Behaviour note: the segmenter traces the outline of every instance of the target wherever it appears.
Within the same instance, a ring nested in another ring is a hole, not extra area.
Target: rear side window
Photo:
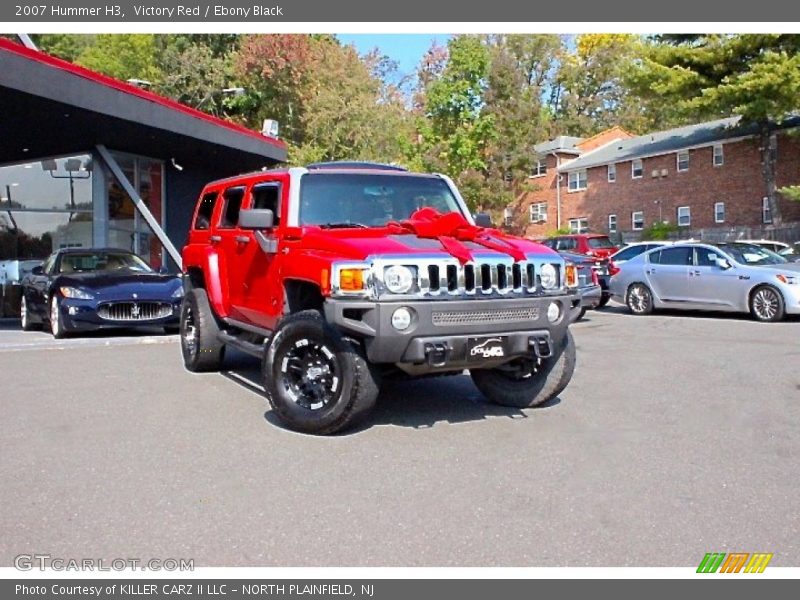
[[[557,246],[556,250],[572,250],[577,247],[577,243],[576,239],[572,238],[563,238],[558,240]]]
[[[661,250],[650,254],[650,262],[665,265],[674,265],[687,266],[692,264],[692,248],[686,247],[675,247]]]
[[[594,238],[588,238],[587,241],[589,247],[595,249],[600,249],[613,248],[613,245],[608,237],[596,237]]]
[[[213,212],[218,195],[218,192],[208,192],[201,199],[194,225],[194,228],[200,230],[205,230],[209,229]]]
[[[242,187],[236,187],[225,190],[223,197],[224,204],[219,225],[220,228],[233,228],[237,226],[238,222],[239,214],[244,196],[245,189]]]
[[[268,209],[273,211],[274,217],[274,225],[277,227],[280,223],[280,200],[281,188],[279,184],[275,183],[263,184],[254,186],[252,190],[252,200],[251,207],[255,209]]]

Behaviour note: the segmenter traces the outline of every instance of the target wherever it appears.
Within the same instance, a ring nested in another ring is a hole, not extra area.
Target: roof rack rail
[[[331,161],[327,162],[318,162],[307,165],[308,170],[337,169],[365,169],[376,170],[399,171],[407,171],[406,167],[381,163],[364,161]]]

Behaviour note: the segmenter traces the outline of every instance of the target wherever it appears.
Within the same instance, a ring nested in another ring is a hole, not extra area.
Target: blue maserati
[[[23,291],[21,303],[21,323],[24,331],[47,325],[54,337],[60,338],[71,333],[106,328],[124,328],[144,326],[160,326],[170,333],[177,331],[183,292],[180,276],[156,272],[141,258],[128,251],[116,249],[62,249],[52,254],[23,280]]]

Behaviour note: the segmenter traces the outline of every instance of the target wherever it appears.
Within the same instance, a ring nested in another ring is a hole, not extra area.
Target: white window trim
[[[676,212],[676,222],[678,227],[691,227],[691,207],[687,205],[677,207]],[[688,219],[688,223],[684,224],[681,223],[681,210],[686,208],[688,215],[687,213]]]
[[[547,202],[533,202],[529,207],[529,223],[547,223]],[[534,219],[534,208],[543,205],[544,207],[544,212],[540,213],[537,208],[536,214],[542,218]]]
[[[616,165],[617,164],[614,163],[607,165],[607,179],[608,183],[615,183],[616,181]],[[613,179],[612,176],[612,172],[613,174]]]
[[[580,217],[576,218],[572,218],[568,220],[568,225],[571,232],[578,234],[588,232],[589,228],[589,222],[588,217]],[[586,222],[585,231],[581,231],[581,222]],[[573,223],[577,223],[578,227],[573,229]]]
[[[771,208],[769,205],[769,201],[768,197],[763,197],[762,202],[762,224],[771,224],[773,221],[773,217],[771,212]],[[769,213],[769,220],[767,220],[767,213]]]
[[[640,231],[644,229],[644,211],[633,211],[631,214],[631,227],[633,231]],[[635,215],[641,215],[641,226],[637,227],[636,222]]]
[[[580,169],[582,170],[568,172],[568,178],[567,185],[568,193],[574,193],[584,191],[588,188],[588,171],[585,169]],[[570,180],[573,174],[578,176],[578,185],[580,185],[580,173],[585,173],[585,185],[582,187],[577,187],[571,190],[570,184]]]
[[[618,218],[616,214],[608,214],[608,227],[609,233],[616,233],[618,229]],[[612,217],[613,219],[613,229],[612,226]]]
[[[690,154],[688,150],[680,150],[676,152],[676,168],[677,172],[686,172],[689,170],[690,158]],[[682,154],[685,154],[687,159],[687,164],[686,168],[681,168],[680,165],[681,161],[680,158]]]
[[[712,147],[712,165],[715,167],[719,167],[724,165],[724,144],[714,144]],[[716,156],[717,156],[716,152],[718,148],[720,151],[719,155],[721,160],[718,164],[716,161]]]
[[[546,158],[544,159],[537,159],[534,172],[530,177],[535,178],[545,177],[547,174],[546,170],[547,170]],[[540,164],[544,163],[545,172],[540,173]]]
[[[644,172],[643,159],[633,159],[631,162],[631,179],[639,179],[643,178]],[[641,175],[635,175],[635,165],[638,160],[641,170]]]
[[[715,202],[714,207],[714,223],[724,223],[726,218],[726,211],[725,202]],[[722,211],[722,219],[718,219],[718,207],[722,208],[721,213]]]

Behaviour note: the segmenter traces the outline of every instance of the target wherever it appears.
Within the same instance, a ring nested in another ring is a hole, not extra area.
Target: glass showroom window
[[[677,171],[682,172],[689,170],[689,161],[690,163],[689,151],[682,151],[677,153]]]
[[[574,171],[569,173],[568,178],[568,188],[570,192],[581,191],[587,189],[588,185],[588,178],[586,170],[581,170],[579,171]]]
[[[718,144],[713,146],[713,157],[712,161],[714,166],[722,166],[724,163],[724,152],[722,144]]]
[[[616,233],[617,231],[617,216],[616,214],[612,214],[608,216],[608,229],[609,233]]]
[[[616,181],[616,164],[609,164],[607,167],[607,180],[610,184]]]
[[[54,158],[0,167],[0,260],[42,259],[57,249],[73,247],[91,247],[93,243],[92,163],[90,154],[83,154]]]
[[[113,175],[108,181],[108,246],[129,250],[139,255],[155,269],[163,265],[163,247],[135,206],[134,202]],[[114,157],[124,173],[157,222],[162,223],[164,190],[163,162],[114,152]]]
[[[634,159],[631,164],[631,173],[632,179],[643,178],[643,163],[641,159]]]
[[[716,202],[714,206],[714,217],[715,223],[725,223],[725,202]]]

